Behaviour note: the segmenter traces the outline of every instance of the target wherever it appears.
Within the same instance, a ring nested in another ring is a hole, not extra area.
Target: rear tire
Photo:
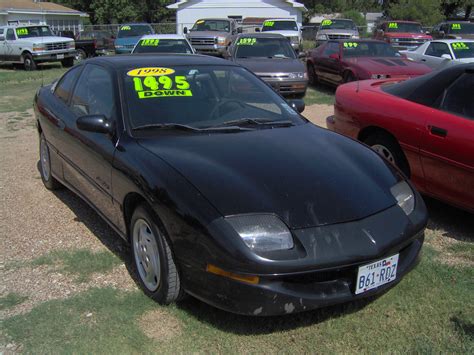
[[[66,58],[61,61],[62,66],[65,68],[69,68],[73,66],[74,64],[74,57],[68,57],[70,58]]]
[[[46,141],[45,137],[42,132],[40,135],[39,156],[40,154],[40,170],[41,178],[45,187],[50,190],[55,190],[61,187],[61,185],[52,175],[51,162],[49,148]]]
[[[395,138],[388,134],[383,132],[378,132],[371,135],[365,139],[364,143],[368,145],[375,151],[390,162],[397,167],[408,177],[410,176],[410,169],[408,163],[404,154],[399,144]]]
[[[307,67],[309,84],[312,85],[317,85],[319,82],[318,76],[317,75],[313,64],[309,63],[308,63]]]
[[[135,210],[130,221],[131,244],[132,248],[131,255],[139,283],[144,292],[151,298],[161,304],[170,304],[182,298],[183,292],[181,286],[179,271],[174,260],[172,252],[164,233],[153,211],[146,205],[140,205]]]
[[[37,69],[37,65],[34,60],[32,55],[29,53],[25,53],[23,56],[23,65],[25,70],[28,71],[33,71]]]
[[[83,61],[83,60],[87,59],[87,53],[82,49],[78,49],[77,48],[76,53],[74,58],[78,63]]]
[[[357,79],[353,73],[351,72],[346,72],[344,75],[344,83],[347,83],[352,82],[357,80]]]

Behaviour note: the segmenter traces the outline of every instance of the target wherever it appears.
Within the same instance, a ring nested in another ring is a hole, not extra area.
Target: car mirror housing
[[[305,110],[305,103],[303,100],[299,99],[293,99],[287,101],[290,106],[291,107],[298,112],[301,113]]]
[[[299,59],[303,59],[307,57],[307,53],[304,51],[298,53],[298,57]]]
[[[451,60],[452,58],[450,54],[442,54],[441,58],[446,59],[447,59]]]
[[[183,32],[185,34],[189,33],[188,32],[188,28],[186,27],[184,27]]]
[[[0,35],[0,41],[4,41],[5,40],[5,36],[4,35]]]
[[[103,115],[86,115],[78,118],[76,122],[77,128],[81,130],[90,132],[101,133],[112,134],[113,128],[111,122]]]

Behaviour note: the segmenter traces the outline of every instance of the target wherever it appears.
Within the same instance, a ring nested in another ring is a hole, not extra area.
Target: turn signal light
[[[246,283],[253,284],[258,284],[259,282],[259,277],[257,276],[251,276],[238,274],[226,271],[218,267],[211,264],[207,264],[206,271],[210,273],[225,277]]]

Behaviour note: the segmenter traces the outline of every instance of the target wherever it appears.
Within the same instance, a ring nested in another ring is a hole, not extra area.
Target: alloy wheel
[[[147,289],[152,292],[158,289],[160,282],[161,269],[160,258],[155,236],[149,224],[143,219],[138,219],[135,223],[133,229],[133,247],[136,266],[140,277]]]

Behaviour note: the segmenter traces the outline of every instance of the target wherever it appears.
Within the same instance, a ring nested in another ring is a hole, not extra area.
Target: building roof
[[[293,7],[298,8],[303,11],[306,11],[304,4],[298,2],[293,0],[281,0],[281,1],[289,4]],[[180,0],[173,4],[167,6],[167,8],[172,9],[179,9],[180,7],[188,2],[188,0]],[[224,2],[221,3],[223,3],[222,6],[225,6],[229,4],[224,4]]]
[[[47,14],[78,15],[84,17],[88,16],[87,14],[74,9],[69,8],[65,6],[50,2],[46,2],[29,0],[0,0],[0,13],[6,14],[11,13],[24,13]]]

